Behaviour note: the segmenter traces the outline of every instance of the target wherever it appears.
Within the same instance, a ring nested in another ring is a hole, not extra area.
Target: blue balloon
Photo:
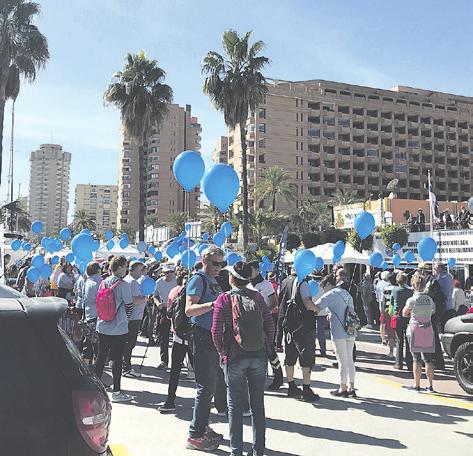
[[[401,263],[401,256],[399,254],[395,254],[392,259],[393,264],[397,269]]]
[[[49,278],[50,277],[52,273],[52,269],[53,269],[51,264],[46,263],[42,265],[42,266],[40,269],[40,276],[45,279]]]
[[[15,251],[19,250],[21,247],[21,241],[18,239],[16,239],[12,241],[11,246],[12,250]]]
[[[179,253],[181,253],[181,254],[187,250],[188,250],[187,247],[188,246],[182,245],[178,248]]]
[[[398,243],[394,243],[392,247],[393,251],[396,252],[401,249],[401,245]]]
[[[72,253],[73,253],[77,260],[87,262],[92,260],[93,258],[92,252],[95,250],[96,244],[94,240],[90,234],[85,233],[81,232],[72,239],[71,246]]]
[[[190,250],[186,250],[182,253],[181,258],[181,265],[190,270],[191,269],[193,268],[196,262],[196,255],[194,251]]]
[[[220,231],[213,236],[213,242],[219,247],[220,247],[224,244],[225,240],[225,237]]]
[[[113,234],[112,230],[107,230],[104,232],[104,236],[105,240],[109,240],[113,238]]]
[[[176,241],[180,241],[184,239],[187,235],[186,231],[184,231],[180,233],[176,239]]]
[[[447,264],[449,268],[453,268],[454,267],[456,263],[456,259],[454,258],[449,258],[447,262]]]
[[[35,284],[40,277],[40,271],[39,269],[34,267],[30,267],[27,271],[26,275],[29,281]]]
[[[129,241],[128,237],[124,237],[119,241],[119,245],[121,249],[126,249],[129,245]]]
[[[122,233],[120,237],[120,239],[129,239],[129,237],[128,233]]]
[[[369,264],[375,268],[380,268],[383,262],[383,255],[379,252],[374,252],[370,255],[369,260]]]
[[[154,259],[159,262],[160,261],[162,260],[163,256],[162,252],[160,251],[155,251],[154,255]]]
[[[171,259],[175,257],[175,256],[179,254],[178,246],[176,244],[172,243],[166,248],[166,255]]]
[[[152,245],[151,244],[148,248],[148,251],[150,255],[154,255],[156,251],[156,248]]]
[[[32,246],[29,242],[25,242],[22,246],[23,250],[27,252],[31,251],[32,247]]]
[[[372,214],[365,211],[361,211],[356,217],[354,221],[354,228],[361,240],[365,239],[372,234],[375,229],[375,220]]]
[[[405,251],[404,258],[407,263],[411,263],[415,262],[416,259],[415,256],[411,250]]]
[[[82,232],[79,233],[91,235],[91,231],[88,229],[86,228],[80,231]]]
[[[39,269],[43,266],[44,262],[44,257],[41,255],[38,254],[33,256],[32,261],[31,263],[32,267]]]
[[[302,249],[294,258],[294,267],[296,271],[299,282],[300,283],[306,276],[312,272],[315,268],[316,257],[312,251],[306,249]]]
[[[383,270],[387,270],[388,268],[388,264],[385,260],[381,265],[381,267]]]
[[[324,265],[324,261],[323,258],[319,257],[316,257],[315,270],[319,271],[323,269]]]
[[[333,246],[333,252],[334,256],[341,258],[345,252],[345,242],[342,240],[338,240]]]
[[[318,282],[314,280],[311,280],[308,282],[310,294],[311,297],[315,297],[318,294],[319,290],[319,284]]]
[[[156,283],[152,278],[146,277],[141,283],[140,288],[143,295],[144,296],[149,296],[153,294],[155,290],[156,284]]]
[[[261,259],[262,262],[267,265],[271,264],[271,260],[266,256],[263,256]]]
[[[204,241],[208,241],[210,237],[210,235],[206,232],[202,234],[202,240]]]
[[[66,262],[71,263],[75,260],[75,257],[74,253],[70,252],[66,255],[65,260],[66,258]]]
[[[31,223],[31,231],[36,234],[40,234],[43,230],[43,226],[41,221],[37,220]]]
[[[173,173],[178,183],[183,187],[186,192],[191,192],[200,182],[205,171],[205,164],[200,153],[192,150],[188,150],[180,153],[173,162]]]
[[[268,266],[269,265],[261,261],[259,262],[259,266],[260,274],[263,276],[265,276],[267,271]]]
[[[419,241],[418,246],[418,250],[419,254],[423,261],[429,261],[433,260],[437,251],[437,242],[430,237],[425,237]]]
[[[51,260],[51,264],[54,265],[58,264],[60,260],[58,256],[56,255],[52,257]]]
[[[115,246],[115,242],[113,240],[109,240],[106,244],[107,251],[108,249],[109,251]]]
[[[226,257],[227,264],[230,266],[232,266],[237,262],[239,261],[240,257],[237,253],[233,252],[229,252]]]
[[[203,178],[202,183],[203,191],[208,200],[223,213],[227,212],[230,206],[234,201],[238,194],[240,189],[240,182],[236,171],[229,165],[219,163],[221,164],[215,164],[207,170]]]
[[[202,255],[202,254],[205,250],[209,248],[209,244],[201,244],[198,248],[199,254]]]
[[[72,233],[70,228],[66,227],[60,231],[60,239],[64,241],[69,241],[67,240],[71,239]]]
[[[58,251],[62,250],[64,246],[63,246],[62,242],[58,239],[53,239],[53,241],[51,241],[52,246],[53,250],[54,251]]]
[[[341,260],[341,258],[335,255],[332,258],[332,262],[334,265],[340,262]]]
[[[191,231],[192,227],[193,226],[189,223],[185,224],[185,231],[187,232]]]
[[[233,227],[231,223],[227,221],[223,223],[220,228],[220,232],[227,238],[231,236],[233,231]]]
[[[86,270],[87,266],[87,262],[80,262],[78,265],[79,272],[82,274],[84,274]]]
[[[147,246],[146,242],[142,241],[139,241],[137,244],[137,250],[141,253],[145,252],[147,250]]]

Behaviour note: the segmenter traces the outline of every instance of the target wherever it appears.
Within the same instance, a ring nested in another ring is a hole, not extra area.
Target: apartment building
[[[319,201],[329,201],[337,189],[354,190],[363,199],[389,193],[387,186],[390,181],[397,179],[396,193],[399,198],[423,200],[427,198],[427,172],[431,171],[433,188],[439,200],[463,201],[472,195],[471,179],[473,163],[471,152],[473,145],[473,98],[401,86],[387,90],[320,80],[296,81],[269,80],[269,90],[261,107],[247,120],[248,168],[250,198],[255,184],[268,167],[280,166],[292,174],[299,196],[294,204],[278,203],[278,208],[296,212],[302,201],[312,198]],[[241,150],[239,128],[229,133],[229,163],[241,172]]]
[[[228,136],[222,136],[217,139],[216,143],[215,148],[212,153],[212,161],[215,163],[221,163],[228,164]]]
[[[75,208],[74,213],[80,210],[85,211],[90,218],[95,222],[96,226],[97,232],[102,233],[107,230],[115,231],[117,220],[117,203],[118,187],[115,185],[102,185],[78,184],[75,189]]]
[[[147,140],[143,146],[143,160],[141,164],[139,158],[139,145],[130,138],[123,137],[120,155],[118,190],[118,201],[117,230],[122,231],[136,232],[138,228],[139,216],[139,196],[142,191],[145,196],[145,214],[152,217],[155,223],[164,223],[170,214],[181,211],[189,214],[189,219],[193,219],[198,211],[200,191],[199,189],[190,193],[185,193],[174,178],[172,168],[175,157],[184,150],[200,150],[200,139],[201,127],[196,117],[192,116],[190,104],[183,108],[176,104],[170,104],[168,111],[159,129],[154,132]],[[143,166],[144,181],[140,183],[140,165]]]
[[[38,150],[31,152],[30,157],[30,172],[28,209],[31,220],[40,220],[43,224],[44,229],[46,234],[52,234],[56,233],[63,227],[67,225],[70,172],[71,154],[64,151],[61,145],[53,144],[42,144]]]

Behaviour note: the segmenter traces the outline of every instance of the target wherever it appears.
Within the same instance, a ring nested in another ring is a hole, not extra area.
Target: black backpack
[[[447,300],[445,295],[442,291],[441,287],[437,279],[432,277],[428,281],[424,292],[431,297],[435,304],[435,314],[440,317],[446,310],[446,306]]]
[[[289,343],[293,340],[302,329],[304,324],[305,306],[296,298],[299,293],[300,284],[297,282],[295,294],[293,293],[294,281],[298,280],[295,278],[288,287],[289,297],[287,304],[282,326],[286,337],[286,342]]]

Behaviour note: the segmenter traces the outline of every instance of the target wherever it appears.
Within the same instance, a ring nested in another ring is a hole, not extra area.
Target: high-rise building
[[[56,233],[67,224],[69,189],[71,153],[63,151],[62,146],[54,144],[42,144],[38,150],[31,152],[30,157],[30,167],[29,200],[28,209],[31,220],[39,220],[43,223],[44,231],[48,234]]]
[[[212,153],[212,161],[215,163],[224,163],[224,164],[228,163],[228,137],[226,136],[222,136],[217,139],[215,148],[213,152]]]
[[[295,212],[305,199],[328,201],[337,189],[354,190],[360,199],[377,198],[382,192],[385,196],[391,191],[387,184],[397,178],[395,192],[398,197],[421,200],[428,198],[427,175],[431,170],[433,188],[438,200],[463,201],[472,195],[473,153],[473,98],[401,86],[387,90],[319,80],[293,82],[270,79],[265,100],[247,122],[247,149],[250,203],[254,203],[252,193],[255,184],[267,168],[279,165],[292,175],[298,194],[297,200],[292,204],[278,202],[278,208]],[[241,172],[241,150],[240,133],[238,128],[229,133],[229,163]]]
[[[101,233],[107,230],[115,230],[117,221],[117,199],[118,187],[115,185],[103,185],[77,184],[75,191],[75,213],[80,210],[85,211],[90,218],[95,222],[97,231]]]
[[[164,223],[169,215],[176,212],[184,212],[189,215],[189,220],[194,218],[199,208],[200,189],[189,193],[185,193],[175,179],[172,170],[173,161],[179,153],[185,150],[200,150],[200,139],[201,127],[196,117],[192,117],[190,104],[184,108],[171,103],[160,127],[147,140],[143,146],[143,163],[142,161],[144,179],[140,186],[140,174],[139,145],[130,138],[123,137],[120,157],[118,189],[118,204],[117,227],[119,231],[137,232],[139,222],[139,196],[141,189],[145,195],[145,214],[153,219],[154,223]]]

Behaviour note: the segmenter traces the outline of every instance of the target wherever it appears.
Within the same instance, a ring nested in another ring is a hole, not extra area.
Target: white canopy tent
[[[124,256],[127,258],[144,258],[144,253],[140,253],[136,248],[130,245],[123,249],[119,246],[120,239],[116,237],[113,238],[114,244],[112,249],[108,250],[105,244],[100,247],[99,250],[94,253],[94,259],[106,259],[109,255],[120,256]]]
[[[369,265],[369,256],[366,251],[362,253],[355,250],[352,246],[347,243],[345,248],[345,252],[341,259],[340,263],[345,264],[345,263],[362,264]],[[333,243],[327,243],[308,249],[311,251],[318,257],[322,258],[325,264],[332,264],[333,252]],[[292,263],[294,260],[294,256],[295,252],[286,252],[285,259],[285,263]]]

